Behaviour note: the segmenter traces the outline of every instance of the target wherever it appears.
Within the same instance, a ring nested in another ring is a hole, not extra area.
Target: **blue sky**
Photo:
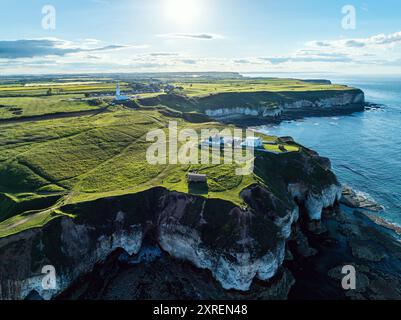
[[[327,1],[313,0],[140,0],[1,0],[0,21],[0,73],[55,73],[100,72],[208,71],[271,72],[351,73],[364,74],[396,74],[401,72],[401,2],[397,0],[361,0]],[[55,7],[55,29],[44,29],[42,9],[46,4]],[[346,5],[352,5],[356,12],[355,28],[344,29],[342,23],[345,16],[341,9]]]

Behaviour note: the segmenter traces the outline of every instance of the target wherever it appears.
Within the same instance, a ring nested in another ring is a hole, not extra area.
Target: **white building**
[[[240,138],[236,137],[227,137],[221,136],[215,135],[217,136],[211,137],[203,141],[202,141],[200,145],[204,147],[222,147],[229,146],[235,148],[247,147],[261,149],[259,148],[263,148],[263,142],[261,138],[257,137],[249,137],[244,140]]]
[[[127,96],[121,95],[121,91],[119,83],[117,83],[116,90],[116,99],[114,100],[119,101],[125,101],[130,99]]]

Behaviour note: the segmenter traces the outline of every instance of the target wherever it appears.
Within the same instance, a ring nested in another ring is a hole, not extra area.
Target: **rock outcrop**
[[[327,208],[338,202],[341,198],[342,194],[342,186],[335,184],[331,185],[319,191],[310,190],[301,184],[290,184],[288,187],[289,192],[293,195],[293,197],[303,202],[306,210],[311,221],[312,220],[320,220],[324,208]]]
[[[351,208],[353,208],[364,209],[370,211],[379,212],[384,210],[383,206],[380,205],[372,199],[371,199],[365,194],[361,192],[354,191],[351,187],[347,186],[344,186],[342,192],[342,197],[340,201],[343,204]]]

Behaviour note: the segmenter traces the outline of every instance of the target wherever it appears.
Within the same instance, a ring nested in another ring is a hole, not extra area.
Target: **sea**
[[[331,159],[334,171],[342,184],[349,185],[355,190],[364,194],[381,205],[386,209],[378,215],[391,223],[401,226],[401,78],[390,77],[386,78],[372,77],[332,77],[328,76],[323,79],[330,79],[334,83],[345,84],[362,89],[365,93],[367,102],[381,104],[380,108],[343,116],[313,117],[283,122],[278,125],[268,125],[256,128],[267,134],[282,136],[292,136],[297,142],[318,152],[322,155]]]

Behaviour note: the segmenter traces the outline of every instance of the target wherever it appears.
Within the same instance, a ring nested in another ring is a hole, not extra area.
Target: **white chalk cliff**
[[[333,96],[331,96],[314,100],[302,99],[290,102],[285,102],[281,104],[266,106],[239,107],[234,105],[229,107],[220,107],[217,105],[212,108],[207,108],[204,113],[209,117],[218,119],[235,118],[246,116],[247,117],[259,117],[272,118],[281,116],[286,112],[302,111],[306,112],[311,111],[326,111],[330,110],[345,111],[357,107],[362,108],[365,102],[364,93],[359,91],[354,92],[351,89],[350,92],[338,93]]]

